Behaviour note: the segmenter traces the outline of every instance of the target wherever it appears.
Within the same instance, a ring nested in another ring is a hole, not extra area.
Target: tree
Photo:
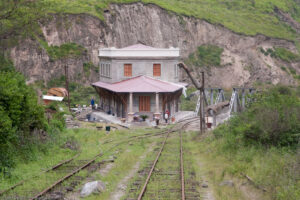
[[[45,124],[44,111],[42,106],[37,104],[37,98],[35,93],[32,88],[26,85],[24,77],[20,74],[14,71],[2,72],[0,70],[0,172],[2,167],[11,167],[12,165],[11,156],[16,149],[20,150],[24,149],[24,147],[32,145],[30,142],[33,137],[34,139],[33,131],[38,130],[45,129]]]
[[[11,46],[12,41],[16,41],[19,37],[26,36],[34,30],[36,30],[39,26],[37,21],[45,16],[43,1],[37,0],[0,0],[0,48],[2,55],[7,48]]]

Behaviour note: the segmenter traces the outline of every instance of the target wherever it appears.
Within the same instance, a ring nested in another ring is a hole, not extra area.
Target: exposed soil
[[[153,150],[154,146],[154,144],[152,144],[148,149],[146,153],[141,156],[140,155],[140,159],[133,167],[129,172],[127,176],[126,176],[121,180],[117,186],[116,190],[112,193],[109,199],[112,200],[118,200],[122,198],[125,194],[130,178],[131,180],[138,171],[140,167],[141,162],[145,159],[146,155]]]

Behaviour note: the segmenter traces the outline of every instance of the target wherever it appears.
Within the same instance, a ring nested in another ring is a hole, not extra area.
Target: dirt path
[[[141,162],[145,159],[147,154],[153,150],[154,146],[154,144],[152,144],[145,153],[141,156],[140,156],[139,160],[133,167],[129,172],[127,176],[126,176],[121,180],[117,186],[115,191],[111,193],[109,200],[118,200],[122,198],[125,195],[128,184],[130,179],[134,177],[134,176],[138,171],[140,167]]]

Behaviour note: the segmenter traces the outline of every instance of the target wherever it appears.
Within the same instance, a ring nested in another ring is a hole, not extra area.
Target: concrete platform
[[[122,123],[120,119],[118,117],[111,115],[106,114],[108,113],[96,111],[91,113],[91,120],[93,121],[97,121],[102,122],[100,121],[107,122],[120,125],[121,126],[123,126],[129,128],[130,126],[130,124],[128,123]]]

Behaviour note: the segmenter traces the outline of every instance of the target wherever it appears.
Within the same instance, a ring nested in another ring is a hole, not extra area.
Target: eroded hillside
[[[104,20],[87,14],[65,14],[55,15],[47,21],[41,24],[42,32],[34,39],[27,39],[11,50],[11,56],[18,70],[25,74],[31,82],[38,80],[48,81],[63,74],[65,65],[69,65],[71,80],[89,83],[98,79],[97,71],[98,59],[98,48],[111,46],[122,47],[140,42],[157,47],[167,47],[172,46],[181,48],[182,59],[184,60],[200,46],[208,44],[217,46],[223,49],[220,66],[199,68],[195,66],[195,72],[204,69],[207,73],[207,83],[215,87],[248,86],[258,82],[292,84],[297,84],[300,71],[300,60],[287,61],[264,54],[261,49],[269,50],[278,47],[282,47],[297,55],[298,52],[294,42],[283,39],[271,38],[263,35],[249,36],[238,34],[220,25],[215,25],[193,17],[182,16],[163,9],[153,4],[133,3],[129,4],[111,4],[109,9],[104,10]],[[52,46],[69,45],[73,43],[80,45],[86,50],[72,56],[58,57],[50,53]],[[189,81],[183,75],[182,80]]]

